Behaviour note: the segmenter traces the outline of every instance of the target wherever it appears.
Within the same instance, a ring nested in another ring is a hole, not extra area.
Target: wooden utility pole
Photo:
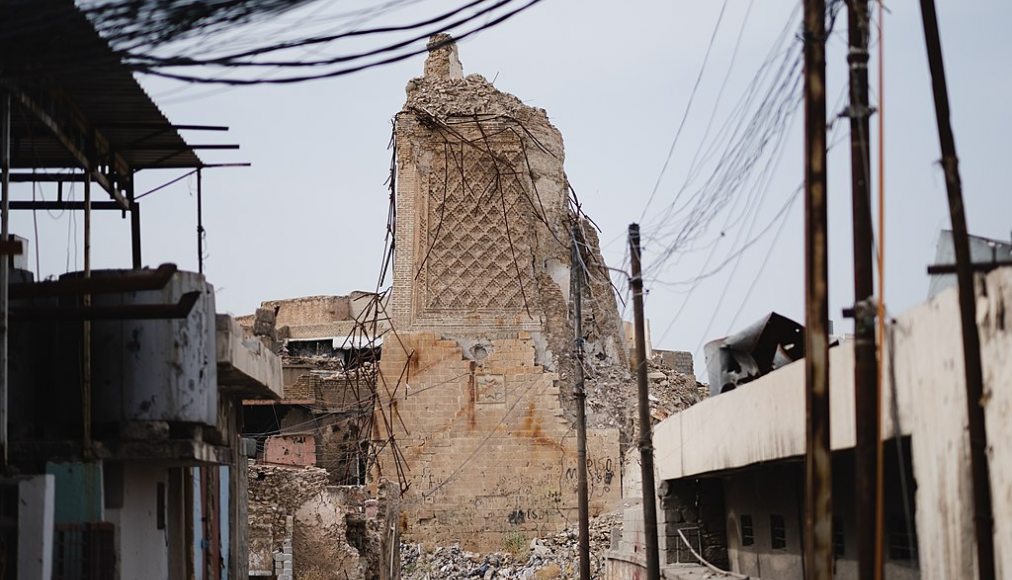
[[[808,580],[832,580],[833,570],[832,531],[832,480],[831,467],[828,332],[827,174],[826,157],[825,0],[804,0],[805,183],[805,244],[806,350],[805,365],[806,387],[806,444],[805,551],[805,575]]]
[[[881,577],[876,555],[876,547],[880,542],[877,504],[878,454],[880,435],[880,398],[878,390],[875,334],[874,269],[870,175],[870,119],[868,69],[869,20],[868,0],[849,0],[848,9],[849,62],[851,167],[853,228],[854,296],[853,317],[854,321],[856,470],[855,485],[858,570],[858,580],[875,580]]]
[[[962,333],[972,480],[978,573],[979,580],[993,580],[995,575],[992,507],[987,447],[987,436],[983,403],[983,381],[978,330],[976,321],[975,292],[964,204],[953,133],[951,125],[949,103],[934,0],[920,0],[922,17],[933,88],[936,116],[950,215],[955,256]]]
[[[635,342],[635,360],[638,389],[639,435],[639,444],[641,467],[646,555],[647,580],[660,580],[658,535],[656,501],[656,488],[654,479],[653,452],[649,407],[646,355],[645,326],[641,264],[640,232],[638,224],[630,224],[629,229],[629,240],[631,259],[631,276],[630,283],[634,308]]]
[[[577,418],[578,492],[579,524],[578,529],[580,580],[590,580],[589,515],[589,496],[587,474],[585,387],[583,338],[582,327],[582,304],[584,264],[580,251],[580,242],[582,238],[579,221],[573,225],[572,233],[571,274],[574,278],[574,333],[576,361],[575,366],[575,396],[577,404]]]

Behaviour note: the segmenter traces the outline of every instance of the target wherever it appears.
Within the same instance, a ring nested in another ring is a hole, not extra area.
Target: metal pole
[[[832,580],[833,568],[832,533],[832,488],[830,438],[828,327],[827,177],[826,161],[825,18],[825,0],[804,0],[805,116],[805,188],[806,352],[805,363],[806,385],[806,486],[805,575],[810,580]]]
[[[854,316],[856,472],[855,487],[857,538],[858,576],[859,580],[876,580],[879,576],[876,566],[876,545],[882,540],[877,534],[877,498],[876,487],[878,466],[877,459],[880,405],[878,388],[875,334],[874,273],[870,175],[870,121],[868,67],[869,19],[868,0],[850,0],[848,12],[850,109],[851,165],[853,228],[854,288]]]
[[[85,458],[90,458],[92,449],[91,410],[92,370],[91,343],[91,320],[84,320],[82,324],[83,341],[82,352],[82,443]],[[91,181],[90,173],[84,182],[84,241],[83,246],[84,278],[91,278]],[[83,304],[86,308],[91,306],[92,298],[91,294],[83,294]]]
[[[639,432],[639,446],[640,450],[646,554],[647,580],[659,580],[660,576],[656,500],[656,488],[654,479],[653,452],[649,407],[646,357],[645,328],[641,266],[640,234],[638,224],[630,224],[629,229],[629,240],[631,256],[631,278],[630,283],[634,307],[635,343],[635,360],[638,388]]]
[[[202,223],[202,172],[199,167],[196,172],[197,180],[197,240],[198,262],[198,273],[203,273],[203,243],[204,229]]]
[[[574,331],[576,359],[575,372],[575,396],[577,405],[576,412],[578,471],[579,543],[580,580],[591,580],[589,537],[589,496],[587,476],[586,424],[584,362],[582,323],[583,263],[580,253],[579,242],[582,238],[578,223],[573,225],[571,269],[574,280]]]
[[[142,269],[141,239],[141,232],[140,209],[139,204],[134,197],[133,184],[132,179],[128,193],[130,202],[131,226],[132,264],[133,269]]]
[[[934,0],[921,0],[922,19],[932,80],[937,125],[947,192],[956,262],[963,348],[973,493],[978,572],[981,580],[995,579],[992,507],[988,459],[986,454],[987,438],[983,400],[983,384],[979,337],[976,320],[974,277],[972,272],[965,212],[958,163],[950,118],[950,110]]]
[[[882,371],[886,330],[885,291],[885,251],[886,245],[885,230],[885,130],[884,39],[884,4],[880,0],[877,7],[878,17],[878,178],[878,266],[877,337],[878,362],[876,381],[881,411],[883,387],[883,376]],[[875,533],[877,538],[884,538],[884,443],[881,438],[882,426],[882,417],[880,413],[878,424],[879,439],[876,451],[876,498]],[[878,540],[875,546],[875,569],[880,572],[884,566],[884,542]]]
[[[8,432],[8,351],[9,279],[9,256],[0,254],[0,308],[0,447],[2,447],[2,465],[5,472],[8,465],[8,449],[9,445]],[[11,95],[7,92],[2,92],[2,112],[0,112],[0,159],[0,204],[0,239],[6,242],[9,238],[9,207],[11,128]]]

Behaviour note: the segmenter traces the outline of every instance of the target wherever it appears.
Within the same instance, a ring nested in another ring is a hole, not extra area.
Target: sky
[[[802,116],[796,115],[762,203],[755,209],[755,233],[772,226],[736,260],[725,260],[746,223],[717,217],[699,240],[661,265],[661,251],[680,222],[661,223],[658,217],[683,187],[711,117],[721,126],[799,2],[784,0],[728,0],[720,26],[715,28],[723,2],[567,0],[545,0],[511,20],[461,42],[459,49],[465,73],[479,73],[530,105],[544,108],[566,141],[566,172],[586,211],[600,227],[604,258],[617,269],[625,265],[627,225],[643,220],[647,310],[655,348],[692,351],[702,374],[702,343],[740,329],[772,310],[803,322],[803,240],[801,199],[790,205],[781,231],[775,218],[802,180]],[[239,143],[240,151],[201,153],[206,162],[251,162],[253,167],[207,170],[204,175],[205,272],[215,287],[218,312],[251,313],[261,301],[375,288],[387,220],[390,122],[403,103],[406,81],[422,74],[422,55],[402,62],[338,78],[294,85],[229,88],[189,85],[143,75],[139,81],[174,123],[229,125],[229,133],[184,133],[189,143]],[[890,2],[885,19],[886,303],[892,315],[925,301],[937,235],[949,222],[920,15],[915,1]],[[1002,240],[1012,237],[1012,165],[1009,161],[1012,41],[1002,25],[1012,20],[1012,4],[1001,0],[938,1],[939,19],[970,233]],[[142,200],[143,259],[146,266],[172,261],[184,269],[197,270],[195,182],[191,177]],[[853,301],[849,150],[845,143],[831,151],[829,160],[830,314],[839,333],[850,329],[839,313]],[[81,216],[44,212],[33,214],[14,212],[11,230],[38,245],[42,278],[81,268]],[[95,269],[130,266],[130,223],[115,212],[96,213],[92,258]],[[843,13],[828,48],[830,110],[846,86],[846,17]],[[296,26],[334,7],[349,9],[363,2],[323,0],[287,17]],[[137,192],[157,186],[182,172],[149,171],[138,174]],[[457,5],[432,0],[388,19],[395,22]],[[687,121],[651,205],[646,207],[683,115]],[[31,198],[31,187],[16,185],[13,199]],[[696,284],[687,283],[725,261],[725,266]],[[55,198],[54,185],[44,184],[34,194]],[[872,66],[873,101],[878,104],[877,67]],[[701,76],[700,69],[712,34],[714,47]]]

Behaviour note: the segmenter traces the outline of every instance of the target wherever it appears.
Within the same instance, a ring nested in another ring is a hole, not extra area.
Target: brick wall
[[[563,416],[556,376],[534,363],[534,342],[522,333],[511,339],[491,340],[488,356],[479,364],[466,358],[455,340],[441,340],[434,333],[401,333],[404,348],[387,343],[380,369],[385,377],[397,377],[406,364],[408,378],[394,404],[385,406],[388,414],[393,407],[403,423],[377,419],[377,425],[393,424],[396,441],[410,469],[407,473],[411,486],[403,500],[401,522],[408,539],[441,543],[458,541],[470,549],[501,549],[505,541],[519,533],[528,538],[553,532],[577,520],[575,433]],[[609,509],[620,494],[618,430],[593,430],[588,436],[588,449],[592,516]],[[391,452],[384,452],[380,457],[383,474],[396,473]]]
[[[396,243],[390,311],[397,333],[385,335],[378,392],[381,406],[374,421],[379,439],[396,441],[385,446],[378,465],[385,478],[403,477],[409,486],[402,505],[402,527],[408,539],[445,543],[458,541],[471,549],[502,549],[504,541],[556,532],[577,520],[573,334],[572,311],[571,228],[578,220],[572,209],[561,135],[543,110],[527,106],[514,96],[499,91],[480,75],[449,75],[447,66],[426,65],[427,76],[408,82],[406,107],[396,116]],[[583,290],[587,354],[602,365],[626,366],[617,307],[593,232],[585,222],[583,257],[592,278]],[[621,493],[619,435],[616,429],[601,429],[588,434],[592,513],[610,509]],[[429,57],[444,62],[456,61],[456,47],[446,46]]]

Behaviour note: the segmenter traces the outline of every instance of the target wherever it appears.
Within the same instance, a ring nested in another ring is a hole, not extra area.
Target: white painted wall
[[[22,478],[18,483],[18,578],[22,580],[50,580],[52,574],[53,552],[53,533],[55,506],[55,477],[50,473]]]
[[[116,525],[116,539],[118,546],[120,579],[134,579],[159,580],[168,578],[168,541],[166,517],[166,529],[159,530],[157,526],[157,502],[158,482],[164,483],[167,495],[168,485],[168,469],[164,465],[131,463],[124,465],[123,482],[123,503],[121,508],[107,510],[108,520]]]
[[[895,390],[902,434],[911,436],[913,468],[917,485],[916,500],[921,575],[925,580],[944,580],[974,577],[976,573],[962,347],[956,291],[951,290],[900,316],[892,328],[895,336]],[[795,363],[731,392],[708,399],[664,421],[655,428],[656,465],[661,479],[672,479],[747,466],[755,463],[803,455],[805,408],[803,362]],[[1012,449],[1006,443],[1012,440],[1012,267],[990,273],[981,289],[978,305],[985,381],[985,400],[996,527],[995,546],[1001,578],[1012,575]],[[851,345],[845,344],[831,350],[831,445],[835,450],[854,446],[853,355]],[[893,436],[888,359],[887,355],[883,428],[886,435]]]

